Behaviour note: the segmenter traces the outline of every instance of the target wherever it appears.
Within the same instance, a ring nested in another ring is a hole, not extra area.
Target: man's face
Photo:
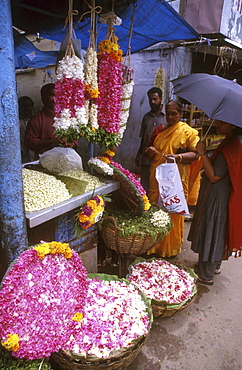
[[[152,111],[156,111],[155,112],[159,110],[161,106],[162,100],[162,98],[157,94],[159,93],[153,93],[149,95],[149,103]]]
[[[50,88],[46,91],[45,91],[42,97],[42,99],[44,106],[50,109],[54,109],[54,99],[55,93],[54,88]]]

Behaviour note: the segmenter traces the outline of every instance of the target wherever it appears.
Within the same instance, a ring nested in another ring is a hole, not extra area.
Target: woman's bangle
[[[204,153],[198,154],[201,156],[205,155],[207,152],[206,150]]]
[[[180,154],[178,154],[179,158],[179,163],[181,163],[183,159],[182,155]]]

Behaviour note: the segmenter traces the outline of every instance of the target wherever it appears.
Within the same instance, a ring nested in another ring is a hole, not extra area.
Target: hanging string
[[[69,9],[68,14],[65,20],[65,23],[64,28],[66,27],[69,22],[69,40],[68,42],[66,51],[65,56],[69,56],[71,57],[76,54],[75,53],[73,45],[73,15],[78,15],[78,11],[77,10],[73,10],[73,0],[69,0]]]
[[[127,59],[128,63],[126,64],[130,65],[131,51],[131,43],[133,30],[134,20],[134,16],[136,9],[137,6],[133,4],[133,12],[131,18],[131,23],[129,31],[129,39],[127,51],[125,58],[125,63]]]
[[[96,44],[95,36],[96,18],[96,14],[100,14],[102,11],[102,7],[100,6],[95,6],[95,0],[91,0],[91,4],[90,4],[85,0],[84,1],[86,5],[87,5],[90,10],[89,10],[82,14],[77,23],[78,24],[80,23],[84,16],[90,13],[91,22],[90,37],[90,46],[92,46],[95,51],[95,42]]]

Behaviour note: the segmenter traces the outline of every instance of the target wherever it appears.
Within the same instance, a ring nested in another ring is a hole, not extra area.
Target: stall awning
[[[139,0],[135,1],[125,0],[117,0],[113,2],[115,14],[123,20],[121,26],[115,26],[115,33],[118,38],[121,49],[126,53],[128,48],[128,43],[132,16],[134,12],[134,20],[131,45],[131,52],[133,53],[141,50],[162,41],[171,42],[169,41],[196,39],[200,35],[164,0]],[[29,33],[35,34],[39,33],[41,37],[61,42],[67,30],[64,26],[64,22],[68,11],[67,6],[68,1],[60,0],[37,1],[35,0],[12,0],[12,13],[13,25]],[[80,23],[76,24],[74,28],[77,36],[81,41],[82,48],[85,49],[89,46],[90,30],[90,13],[87,13]],[[73,9],[78,9],[79,15],[73,17],[74,23],[80,18],[80,16],[90,9],[82,4],[78,1],[73,1]],[[97,42],[105,39],[107,28],[104,24],[97,22]],[[96,6],[100,5],[103,9],[102,13],[112,10],[111,8],[112,2],[108,0],[95,1]]]

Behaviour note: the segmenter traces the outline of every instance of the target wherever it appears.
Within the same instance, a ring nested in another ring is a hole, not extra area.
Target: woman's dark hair
[[[149,89],[147,93],[148,97],[152,94],[157,93],[161,99],[162,97],[162,91],[161,89],[157,87],[154,87],[150,89],[150,91]]]
[[[238,135],[242,135],[242,128],[237,126],[235,126],[234,129],[234,133]]]
[[[181,114],[183,113],[183,110],[181,101],[178,99],[172,99],[174,100],[170,100],[166,105],[166,107],[171,104],[175,104],[177,107],[178,112]]]

